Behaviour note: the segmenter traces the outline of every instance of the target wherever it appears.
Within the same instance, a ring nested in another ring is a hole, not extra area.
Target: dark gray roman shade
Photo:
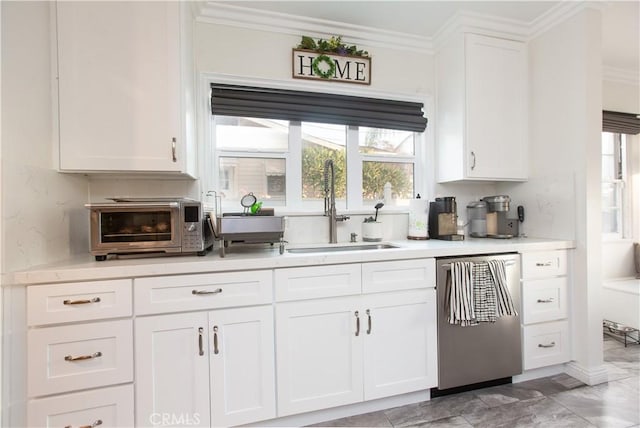
[[[409,102],[311,92],[255,87],[240,86],[212,83],[211,107],[213,115],[236,116],[338,124],[424,132],[428,121],[424,116],[422,103]]]
[[[603,111],[603,131],[606,132],[635,135],[640,133],[640,119],[639,115],[635,114],[607,111]]]

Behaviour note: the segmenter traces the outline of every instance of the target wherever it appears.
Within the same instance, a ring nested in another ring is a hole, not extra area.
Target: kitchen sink
[[[346,252],[368,250],[393,249],[398,247],[394,245],[383,243],[376,244],[366,244],[342,246],[338,246],[334,245],[313,247],[301,248],[293,248],[287,249],[287,252],[296,254],[301,253],[312,253],[335,252]]]

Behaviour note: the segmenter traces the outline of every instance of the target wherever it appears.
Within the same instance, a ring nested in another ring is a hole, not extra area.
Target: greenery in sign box
[[[300,43],[297,47],[297,49],[303,49],[315,51],[319,53],[329,53],[341,55],[349,55],[363,57],[369,57],[368,51],[360,50],[354,45],[347,45],[342,42],[342,36],[333,36],[328,40],[320,39],[316,42],[310,37],[306,36],[302,36],[302,39]]]

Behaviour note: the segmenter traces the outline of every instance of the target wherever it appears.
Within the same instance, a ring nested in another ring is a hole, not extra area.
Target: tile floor
[[[588,386],[565,374],[515,384],[498,386],[437,398],[424,402],[330,421],[314,425],[320,427],[487,427],[495,428],[502,427],[602,427],[613,428],[640,427],[640,345],[629,345],[626,349],[623,344],[605,335],[604,340],[604,359],[609,372],[609,382],[594,386]]]

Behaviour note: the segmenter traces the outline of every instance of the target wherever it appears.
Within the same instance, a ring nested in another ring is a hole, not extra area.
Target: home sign
[[[354,83],[369,85],[371,84],[371,59],[367,57],[344,55],[323,52],[321,53],[311,50],[293,49],[292,61],[293,78],[335,81],[335,82]]]

